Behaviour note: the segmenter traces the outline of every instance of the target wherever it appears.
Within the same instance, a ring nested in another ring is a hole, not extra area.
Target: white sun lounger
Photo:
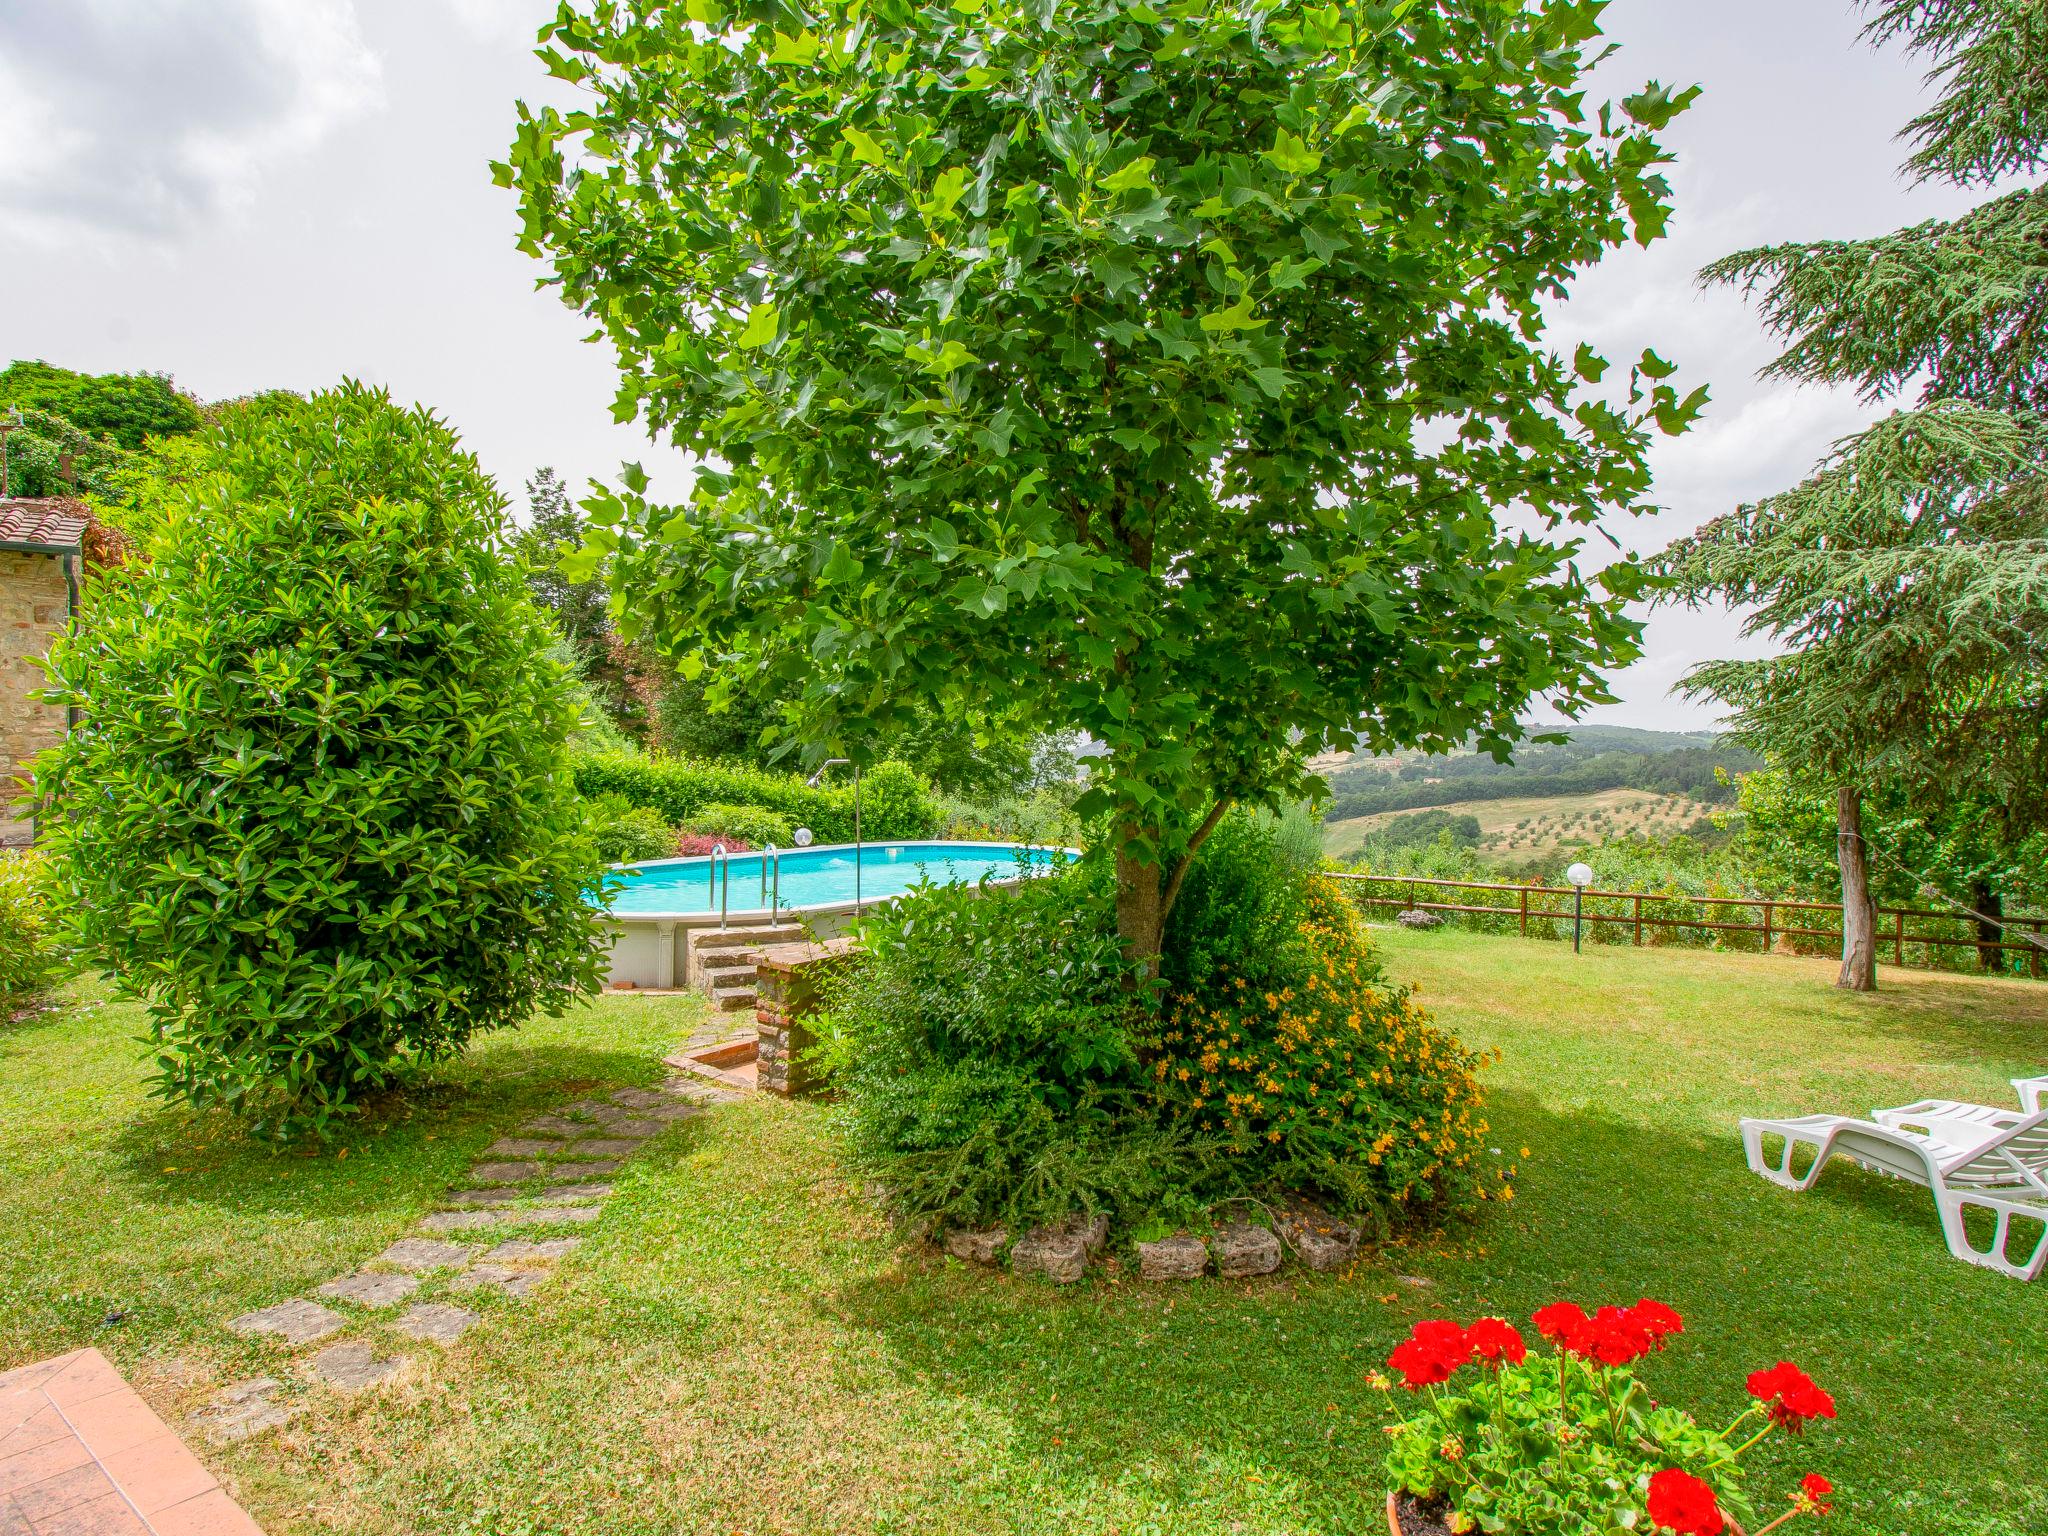
[[[1889,1128],[1920,1131],[1936,1139],[1953,1144],[1975,1142],[1996,1130],[2009,1129],[2027,1117],[2048,1107],[2048,1075],[2010,1079],[2021,1103],[2018,1111],[1963,1101],[1928,1099],[1895,1108],[1877,1109],[1872,1116],[1876,1123]]]
[[[1832,1158],[1839,1156],[1931,1189],[1949,1251],[1957,1258],[2025,1281],[2037,1277],[2048,1263],[2048,1111],[2038,1110],[2006,1127],[1979,1127],[1951,1118],[1934,1117],[1924,1133],[1841,1116],[1819,1115],[1785,1120],[1743,1119],[1741,1127],[1747,1161],[1752,1171],[1789,1189],[1809,1190]],[[2023,1259],[2016,1261],[2006,1255],[2013,1217],[2041,1223],[2041,1235]],[[1970,1206],[1989,1211],[1996,1218],[1992,1240],[1986,1248],[1973,1246],[1964,1222]],[[1814,1161],[1802,1176],[1792,1173],[1795,1152],[1801,1145],[1813,1149]],[[1782,1137],[1785,1147],[1776,1159],[1767,1158],[1763,1145],[1766,1136]]]

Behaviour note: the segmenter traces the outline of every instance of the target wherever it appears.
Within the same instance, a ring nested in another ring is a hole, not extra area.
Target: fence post
[[[1634,943],[1635,947],[1641,947],[1643,940],[1642,917],[1642,909],[1643,897],[1641,893],[1634,893],[1633,897],[1634,911]]]
[[[1762,950],[1766,955],[1772,951],[1774,939],[1774,902],[1768,898],[1762,902],[1763,918],[1763,939]]]
[[[1520,895],[1520,936],[1526,938],[1528,933],[1529,911],[1529,887],[1524,883]]]
[[[1905,915],[1904,909],[1896,909],[1894,913],[1894,941],[1895,965],[1903,967],[1903,947]]]

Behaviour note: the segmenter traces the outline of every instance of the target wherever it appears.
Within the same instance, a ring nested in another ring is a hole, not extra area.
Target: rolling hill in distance
[[[1669,732],[1608,725],[1572,726],[1566,743],[1522,744],[1509,764],[1471,750],[1436,756],[1420,753],[1332,756],[1317,764],[1332,793],[1324,809],[1326,850],[1339,856],[1355,852],[1368,836],[1387,832],[1400,813],[1438,811],[1457,819],[1476,818],[1481,847],[1524,858],[1567,843],[1623,835],[1663,836],[1699,829],[1715,807],[1733,803],[1736,777],[1764,766],[1755,755],[1712,732]]]

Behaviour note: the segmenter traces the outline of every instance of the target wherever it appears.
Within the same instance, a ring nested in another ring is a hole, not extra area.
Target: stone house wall
[[[33,828],[6,808],[23,790],[13,781],[26,773],[29,760],[61,739],[66,729],[66,711],[31,700],[30,694],[44,686],[46,679],[39,663],[69,618],[69,595],[63,557],[55,554],[0,552],[0,845],[28,842]]]

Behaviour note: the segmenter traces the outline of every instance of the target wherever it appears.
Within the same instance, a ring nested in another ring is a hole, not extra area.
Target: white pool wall
[[[668,990],[695,984],[688,972],[687,934],[698,928],[762,926],[771,920],[769,908],[729,908],[723,917],[716,912],[614,914],[606,919],[609,941],[608,984],[630,983],[636,989]],[[897,899],[899,894],[775,909],[774,921],[799,923],[816,939],[835,938],[851,929],[859,912]],[[826,853],[863,851],[892,846],[947,846],[1055,853],[1080,858],[1080,849],[968,839],[953,844],[931,839],[905,839],[858,844],[820,845],[785,852]],[[705,855],[639,861],[611,866],[617,870],[702,861]],[[1012,888],[1031,876],[1017,875],[987,882],[991,888]],[[752,857],[758,849],[735,857]]]

